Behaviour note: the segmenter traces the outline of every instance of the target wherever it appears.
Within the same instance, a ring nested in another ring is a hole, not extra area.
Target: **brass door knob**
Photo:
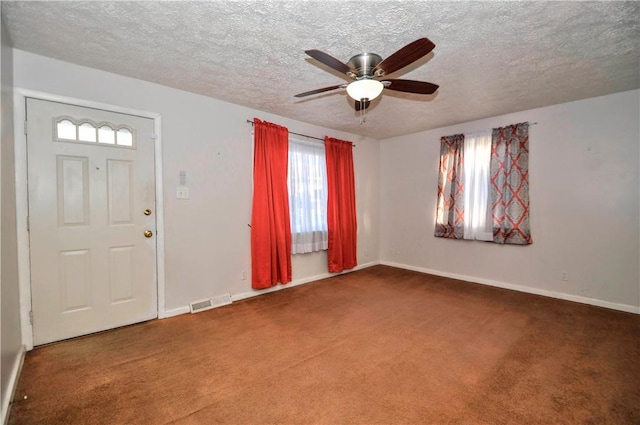
[[[144,215],[148,216],[152,214],[152,211],[149,209],[145,209],[144,211]]]
[[[147,238],[149,238],[153,236],[153,232],[150,230],[145,230],[144,232],[144,236]]]

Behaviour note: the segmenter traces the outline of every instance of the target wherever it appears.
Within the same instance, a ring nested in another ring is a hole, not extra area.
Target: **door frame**
[[[154,147],[156,214],[156,246],[157,310],[159,319],[166,318],[165,290],[164,212],[163,190],[161,114],[157,113],[133,109],[99,102],[19,88],[14,88],[14,124],[16,199],[16,227],[18,251],[18,274],[20,297],[20,312],[22,341],[27,351],[33,349],[33,326],[30,319],[32,304],[29,234],[27,227],[28,206],[27,165],[26,108],[26,99],[30,98],[67,104],[148,118],[153,120],[154,132]]]

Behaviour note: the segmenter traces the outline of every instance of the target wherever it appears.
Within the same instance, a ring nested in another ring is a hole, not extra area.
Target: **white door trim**
[[[165,301],[165,271],[164,262],[165,258],[164,241],[164,220],[161,117],[159,113],[144,111],[97,102],[19,88],[14,88],[14,124],[16,199],[18,258],[18,264],[20,299],[20,309],[22,340],[27,350],[33,349],[33,328],[30,322],[29,312],[31,311],[31,286],[29,236],[27,228],[28,202],[27,179],[27,150],[25,128],[25,118],[26,98],[30,98],[63,103],[144,117],[152,119],[154,123],[155,167],[156,199],[157,287],[158,318],[166,318]]]

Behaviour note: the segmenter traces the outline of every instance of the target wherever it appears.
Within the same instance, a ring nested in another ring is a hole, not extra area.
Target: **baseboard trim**
[[[640,314],[640,307],[625,304],[615,303],[607,301],[558,292],[518,285],[492,280],[431,269],[419,267],[398,263],[385,261],[381,261],[380,264],[403,269],[429,274],[461,280],[490,286],[538,295],[596,306],[631,313]]]
[[[163,318],[167,318],[176,316],[188,313],[190,313],[190,309],[189,306],[184,306],[169,310],[165,310]]]
[[[300,285],[301,285],[336,276],[352,272],[380,264],[378,261],[358,265],[352,269],[351,269],[338,273],[329,273],[329,272],[301,279],[294,280],[284,285],[277,285],[268,289],[254,290],[234,295],[232,295],[232,301],[237,301],[248,298],[282,290]]]
[[[26,352],[26,347],[22,345],[14,362],[11,372],[8,388],[9,390],[6,395],[6,398],[2,400],[2,425],[7,425],[10,413],[11,401],[14,397],[17,389],[18,380],[23,366]]]
[[[247,292],[236,294],[231,296],[232,302],[241,300],[269,293],[309,283],[339,275],[348,273],[381,264],[377,261],[374,261],[356,266],[355,268],[338,273],[324,273],[317,275],[295,280],[284,285],[278,285],[271,288],[260,290],[254,290]],[[163,318],[167,318],[189,313],[190,309],[189,306],[184,306],[169,310],[166,310]]]

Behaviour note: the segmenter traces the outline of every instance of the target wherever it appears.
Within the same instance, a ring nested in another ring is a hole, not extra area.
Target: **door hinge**
[[[29,316],[30,324],[33,325],[33,313],[32,309],[29,313]]]
[[[24,122],[24,134],[27,135],[28,131],[28,125],[26,119]]]
[[[26,226],[28,233],[30,230],[30,216],[27,216],[26,219]]]

